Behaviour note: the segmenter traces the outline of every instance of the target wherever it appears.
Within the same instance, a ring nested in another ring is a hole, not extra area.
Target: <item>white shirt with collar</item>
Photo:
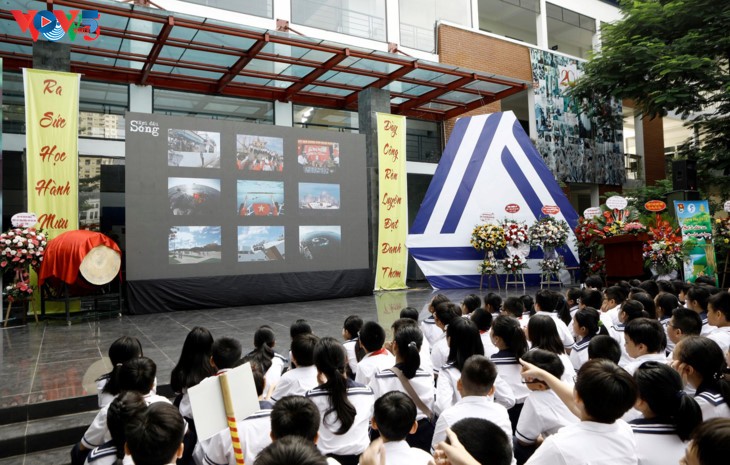
[[[237,427],[240,441],[244,455],[244,463],[254,463],[256,456],[272,442],[270,435],[271,431],[271,408],[264,408],[237,422]],[[236,465],[235,457],[230,430],[226,428],[207,440],[199,441],[204,459],[203,465]]]
[[[431,455],[420,449],[410,447],[404,439],[400,441],[392,441],[384,442],[383,446],[385,453],[385,465],[427,465],[434,459]]]
[[[356,348],[359,342],[359,338],[354,338],[344,342],[343,345],[346,351],[348,362],[348,364],[353,375],[356,373],[358,362],[356,354]]]
[[[515,435],[520,442],[527,444],[534,444],[539,436],[547,437],[556,433],[565,426],[580,422],[579,418],[575,416],[552,390],[532,391],[525,402],[516,427]]]
[[[508,413],[505,407],[494,402],[488,396],[468,396],[462,398],[454,405],[444,410],[439,417],[436,423],[432,443],[432,449],[440,442],[446,440],[446,430],[461,419],[468,418],[476,418],[488,420],[498,426],[504,431],[508,438],[512,438],[512,429]]]
[[[694,397],[698,404],[702,412],[703,422],[713,418],[730,418],[730,408],[722,394],[719,390],[713,389],[701,389],[698,394],[696,390]]]
[[[618,420],[612,424],[584,421],[564,427],[555,434],[547,438],[525,465],[638,465],[638,459],[636,451],[636,442],[630,426],[622,420]]]
[[[431,353],[431,346],[427,339],[423,338],[422,344],[421,348],[419,352],[420,362],[420,368],[425,371],[430,372],[428,373],[434,372],[434,365],[432,364],[430,355]]]
[[[281,377],[284,369],[288,363],[287,359],[277,353],[275,353],[271,360],[272,364],[266,372],[264,378],[265,381],[264,386],[264,395],[268,398]]]
[[[436,341],[432,348],[430,358],[433,369],[435,374],[437,374],[442,366],[446,364],[449,355],[450,349],[446,338],[444,337]]]
[[[575,371],[579,370],[585,362],[586,363],[589,359],[588,350],[588,346],[592,337],[586,337],[573,344],[569,357]]]
[[[434,388],[433,373],[425,371],[419,368],[414,376],[409,381],[415,392],[426,407],[433,411],[434,407]],[[393,391],[399,391],[404,393],[410,397],[400,381],[393,371],[389,368],[381,371],[374,376],[369,385],[373,391],[376,400],[388,392]],[[417,407],[417,413],[416,420],[426,419],[427,414]]]
[[[656,465],[677,464],[684,455],[687,444],[679,438],[673,425],[657,423],[650,419],[641,418],[633,421],[629,424],[632,428],[636,442],[639,465]]]
[[[663,350],[662,352],[658,353],[645,354],[640,356],[633,359],[628,363],[623,366],[626,371],[633,376],[636,370],[644,363],[650,361],[654,361],[667,364],[668,360]]]
[[[434,406],[434,414],[438,415],[451,406],[456,404],[461,398],[456,385],[461,376],[460,371],[451,363],[442,367],[436,385],[436,398]],[[506,381],[498,374],[494,383],[495,392],[493,398],[496,403],[508,409],[514,406],[516,402],[514,392]]]
[[[433,346],[437,339],[443,336],[443,330],[437,326],[433,315],[430,315],[420,323],[420,327],[424,336],[428,341],[431,346]]]
[[[363,357],[358,364],[355,379],[356,382],[364,385],[368,385],[376,373],[395,365],[395,358],[391,353],[384,349],[383,349],[369,353]]]
[[[480,331],[480,337],[484,350],[484,356],[488,358],[492,355],[498,352],[499,350],[493,343],[490,336],[490,332],[488,330],[484,332]]]
[[[318,373],[316,366],[312,365],[310,366],[298,367],[288,371],[282,375],[271,396],[271,400],[275,402],[286,396],[304,396],[306,392],[315,387],[319,384],[317,377]]]
[[[547,315],[551,317],[554,321],[558,330],[558,334],[560,338],[563,343],[565,349],[570,349],[574,343],[575,339],[568,328],[566,324],[562,321],[557,313],[553,312],[537,311],[535,315]]]
[[[714,341],[719,345],[723,352],[723,354],[727,353],[730,348],[730,326],[718,327],[708,325],[712,330],[705,336]]]

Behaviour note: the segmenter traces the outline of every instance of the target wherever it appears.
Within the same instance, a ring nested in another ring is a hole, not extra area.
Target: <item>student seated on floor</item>
[[[252,463],[258,453],[271,443],[270,434],[270,417],[273,406],[270,401],[259,400],[259,410],[245,418],[238,421],[236,425],[243,450],[245,463]],[[235,465],[235,459],[230,430],[227,428],[210,438],[199,442],[194,453],[195,462],[199,464],[216,465],[226,464]],[[264,375],[257,365],[252,363],[253,380],[260,400],[263,396],[264,382]]]
[[[447,439],[436,446],[435,458],[445,457],[452,463],[457,463],[455,454],[464,459],[463,452],[467,452],[477,465],[510,465],[513,461],[511,441],[501,428],[487,420],[475,418],[465,418],[455,423],[447,432]]]
[[[371,423],[371,427],[379,432],[384,444],[386,463],[392,464],[427,465],[432,459],[431,455],[421,449],[409,446],[405,439],[410,434],[416,433],[418,426],[416,419],[416,406],[409,396],[399,391],[392,391],[383,395],[375,401],[373,417]]]
[[[149,406],[145,411],[130,419],[125,428],[126,440],[125,450],[131,455],[135,465],[166,465],[175,463],[178,458],[182,457],[184,447],[182,442],[186,427],[185,422],[178,409],[171,404],[158,402]]]
[[[329,465],[332,463],[311,442],[296,436],[290,436],[274,442],[264,449],[255,460],[254,465]]]
[[[518,464],[524,463],[532,454],[542,440],[555,433],[565,426],[579,422],[579,420],[550,388],[544,381],[530,379],[526,379],[525,384],[531,392],[526,400],[518,421],[515,433],[514,453]],[[522,360],[531,363],[561,380],[564,367],[558,356],[552,352],[540,349],[533,349],[523,355]]]
[[[136,337],[122,336],[113,342],[109,348],[108,355],[113,368],[110,372],[103,375],[96,380],[97,386],[98,403],[99,409],[107,406],[120,392],[118,377],[118,373],[123,363],[134,358],[140,357],[144,355],[140,341]]]
[[[525,369],[523,375],[525,379],[536,379],[546,382],[582,421],[566,426],[556,433],[547,438],[526,463],[530,465],[571,465],[591,463],[592,459],[600,457],[600,463],[623,465],[634,465],[638,463],[634,435],[629,425],[619,418],[634,405],[637,395],[637,386],[631,375],[614,363],[606,360],[589,360],[578,372],[574,390],[554,376],[526,362],[522,362]]]
[[[358,363],[363,354],[361,352],[358,357],[359,339],[359,332],[363,325],[363,321],[358,315],[350,315],[345,320],[343,326],[342,335],[344,340],[343,345],[346,349],[348,362],[348,377],[354,380]]]
[[[591,339],[588,345],[588,360],[599,359],[611,360],[614,363],[618,364],[621,358],[622,352],[619,344],[613,337],[606,335],[597,335]]]
[[[708,325],[712,328],[706,336],[715,341],[720,347],[723,353],[727,353],[730,348],[730,293],[723,291],[712,296],[708,302]]]
[[[289,335],[290,333],[290,340],[293,342],[295,338],[301,335],[308,334],[314,334],[310,324],[306,320],[302,319],[299,319],[290,325]],[[290,369],[296,368],[292,361],[291,348],[288,355],[289,365],[285,368],[285,372]]]
[[[721,419],[713,419],[705,422],[695,429],[692,435],[692,439],[688,445],[684,457],[680,463],[684,465],[725,465],[730,454],[730,419],[723,418]]]
[[[125,426],[131,418],[141,413],[147,408],[147,404],[139,393],[133,391],[129,391],[119,395],[109,405],[107,416],[107,425],[112,439],[104,444],[93,449],[86,458],[85,465],[127,465],[131,464],[131,457],[125,454],[124,446],[126,441],[125,431],[124,433]]]
[[[666,344],[666,335],[662,326],[657,320],[646,318],[638,318],[628,323],[625,328],[624,333],[626,352],[633,360],[623,367],[632,375],[641,364],[648,361],[655,361],[663,363],[667,363],[665,352]]]
[[[275,352],[274,348],[276,345],[275,335],[271,327],[263,325],[257,329],[254,335],[254,350],[246,355],[249,360],[253,361],[260,367],[264,374],[265,383],[264,386],[264,398],[269,399],[285,368],[288,364],[288,359]]]
[[[313,358],[314,348],[319,338],[313,334],[303,334],[298,336],[292,341],[291,348],[291,360],[295,368],[288,371],[282,375],[271,396],[271,400],[274,402],[286,396],[295,395],[303,395],[309,390],[315,387],[319,384],[317,378],[317,370],[314,364]]]
[[[218,375],[236,366],[239,360],[241,359],[242,349],[241,343],[236,339],[228,337],[222,337],[214,341],[211,352],[211,364]]]
[[[450,301],[448,297],[443,294],[436,294],[429,304],[428,307],[429,316],[421,322],[421,329],[430,346],[433,346],[437,340],[443,337],[443,330],[437,326],[433,315],[435,308],[438,304]]]
[[[365,350],[366,354],[358,363],[355,379],[356,382],[365,385],[369,384],[375,374],[384,369],[392,367],[395,363],[395,357],[384,348],[385,338],[385,331],[377,322],[371,321],[367,321],[360,330],[359,342],[360,346]]]
[[[461,375],[457,382],[457,388],[462,398],[454,405],[444,410],[437,420],[432,442],[434,448],[440,442],[446,440],[446,430],[461,419],[469,417],[486,419],[502,428],[505,433],[511,436],[512,430],[509,416],[505,407],[494,402],[491,397],[494,393],[494,383],[497,376],[497,369],[494,363],[482,355],[472,355],[466,361],[461,371]]]
[[[147,405],[159,402],[171,404],[167,398],[157,395],[152,391],[156,375],[156,365],[152,360],[146,357],[138,357],[124,363],[119,372],[119,385],[122,392],[133,391],[141,394]],[[71,461],[73,465],[82,464],[90,450],[111,440],[111,436],[107,426],[107,417],[109,405],[100,410],[80,441],[74,447],[71,452]]]

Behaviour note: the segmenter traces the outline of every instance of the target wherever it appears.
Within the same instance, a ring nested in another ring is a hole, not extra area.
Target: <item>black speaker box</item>
[[[672,172],[673,188],[675,191],[684,190],[692,191],[697,190],[697,175],[696,160],[677,160],[672,163]]]

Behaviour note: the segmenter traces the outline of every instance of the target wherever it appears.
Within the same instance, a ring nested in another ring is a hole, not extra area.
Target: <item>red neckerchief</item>
[[[488,331],[485,330],[479,330],[480,335],[484,334]]]
[[[385,348],[381,348],[381,349],[370,353],[369,356],[373,356],[382,355],[387,353],[387,351]]]

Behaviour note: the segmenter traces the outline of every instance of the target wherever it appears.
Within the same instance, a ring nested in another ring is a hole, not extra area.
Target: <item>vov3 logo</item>
[[[41,34],[48,41],[58,41],[67,35],[72,42],[80,34],[85,41],[92,41],[98,38],[100,34],[100,27],[98,21],[100,17],[98,10],[70,10],[66,12],[59,10],[29,10],[25,12],[18,10],[10,10],[23,33],[29,30],[34,43]]]

